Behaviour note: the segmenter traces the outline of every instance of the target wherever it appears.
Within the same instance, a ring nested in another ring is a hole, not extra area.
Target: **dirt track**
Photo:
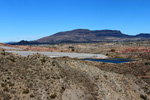
[[[5,51],[7,52],[16,53],[22,56],[26,56],[31,55],[37,53],[43,54],[48,56],[51,57],[62,57],[67,56],[73,58],[107,58],[107,56],[100,54],[93,54],[79,53],[70,53],[56,52],[45,52],[31,51]]]

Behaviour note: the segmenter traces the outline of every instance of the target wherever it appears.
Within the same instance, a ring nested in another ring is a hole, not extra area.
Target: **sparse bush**
[[[6,73],[8,70],[9,69],[5,69]]]
[[[9,59],[13,62],[15,62],[15,58],[11,58]]]
[[[15,83],[8,82],[8,83],[10,87],[15,85],[13,84]]]
[[[140,96],[143,100],[147,100],[147,96],[146,96],[142,94]]]
[[[69,46],[69,47],[73,53],[74,50],[75,51],[74,47],[73,46]]]
[[[25,89],[23,92],[23,94],[28,94],[29,93],[29,89]]]
[[[150,65],[150,62],[145,62],[145,65]]]
[[[69,46],[69,48],[75,48],[73,46]]]
[[[1,83],[1,87],[5,87],[6,85],[3,83]]]
[[[112,49],[109,51],[114,52],[115,52],[115,49]]]
[[[109,56],[108,52],[106,55],[107,56]]]
[[[36,97],[32,94],[29,96],[32,98]]]
[[[52,66],[55,66],[55,61],[53,61],[52,64]]]
[[[9,92],[8,87],[5,87],[3,91]]]
[[[49,97],[52,99],[56,98],[58,96],[55,94],[53,94]]]
[[[45,63],[46,62],[46,58],[44,56],[41,60],[41,63]]]
[[[50,78],[54,79],[60,79],[60,77],[58,76],[54,76]]]
[[[63,85],[62,88],[63,92],[65,89],[65,87]]]
[[[73,47],[72,50],[73,53],[75,51]]]

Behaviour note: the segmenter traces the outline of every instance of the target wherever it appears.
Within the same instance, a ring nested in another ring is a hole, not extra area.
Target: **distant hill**
[[[148,38],[150,38],[150,34],[148,33],[141,33],[135,36],[135,37]]]
[[[40,44],[40,43],[32,41],[28,41],[22,40],[19,42],[12,43],[8,43],[6,44],[17,45],[33,45]]]
[[[53,35],[44,37],[34,41],[21,41],[17,43],[13,43],[19,45],[24,45],[24,44],[28,45],[33,44],[48,44],[65,43],[89,43],[98,42],[102,42],[107,41],[105,42],[112,41],[134,41],[141,40],[150,39],[150,34],[146,33],[142,33],[137,35],[131,36],[133,35],[127,35],[122,33],[121,31],[117,30],[94,30],[94,31],[86,29],[76,29],[76,30],[61,32],[59,32]]]
[[[63,32],[60,32],[55,34],[51,36],[49,36],[36,40],[36,42],[43,43],[66,43],[64,42],[69,43],[67,42],[72,43],[80,43],[84,42],[82,43],[94,42],[98,42],[102,41],[113,40],[111,39],[108,38],[127,38],[129,36],[124,34],[123,35],[120,31],[112,30],[97,30],[93,31],[86,29],[77,29],[75,30]],[[114,40],[116,39],[113,39]]]

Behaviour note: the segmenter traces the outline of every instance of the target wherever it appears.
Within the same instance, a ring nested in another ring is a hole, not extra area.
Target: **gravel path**
[[[5,52],[16,53],[22,56],[26,56],[31,55],[35,53],[40,53],[46,55],[50,57],[62,57],[67,56],[73,58],[107,58],[107,56],[100,54],[93,54],[79,53],[70,53],[56,52],[45,52],[31,51],[7,51]]]

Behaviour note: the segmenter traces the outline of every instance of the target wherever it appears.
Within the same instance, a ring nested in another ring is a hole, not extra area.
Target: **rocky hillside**
[[[150,90],[149,85],[145,82],[137,78],[131,74],[122,74],[111,71],[105,71],[91,63],[90,64],[86,61],[76,60],[78,59],[64,58],[50,58],[44,55],[39,54],[35,54],[27,57],[22,57],[18,55],[14,54],[5,53],[3,49],[0,52],[0,100],[150,100]],[[103,66],[103,63],[99,64]]]

